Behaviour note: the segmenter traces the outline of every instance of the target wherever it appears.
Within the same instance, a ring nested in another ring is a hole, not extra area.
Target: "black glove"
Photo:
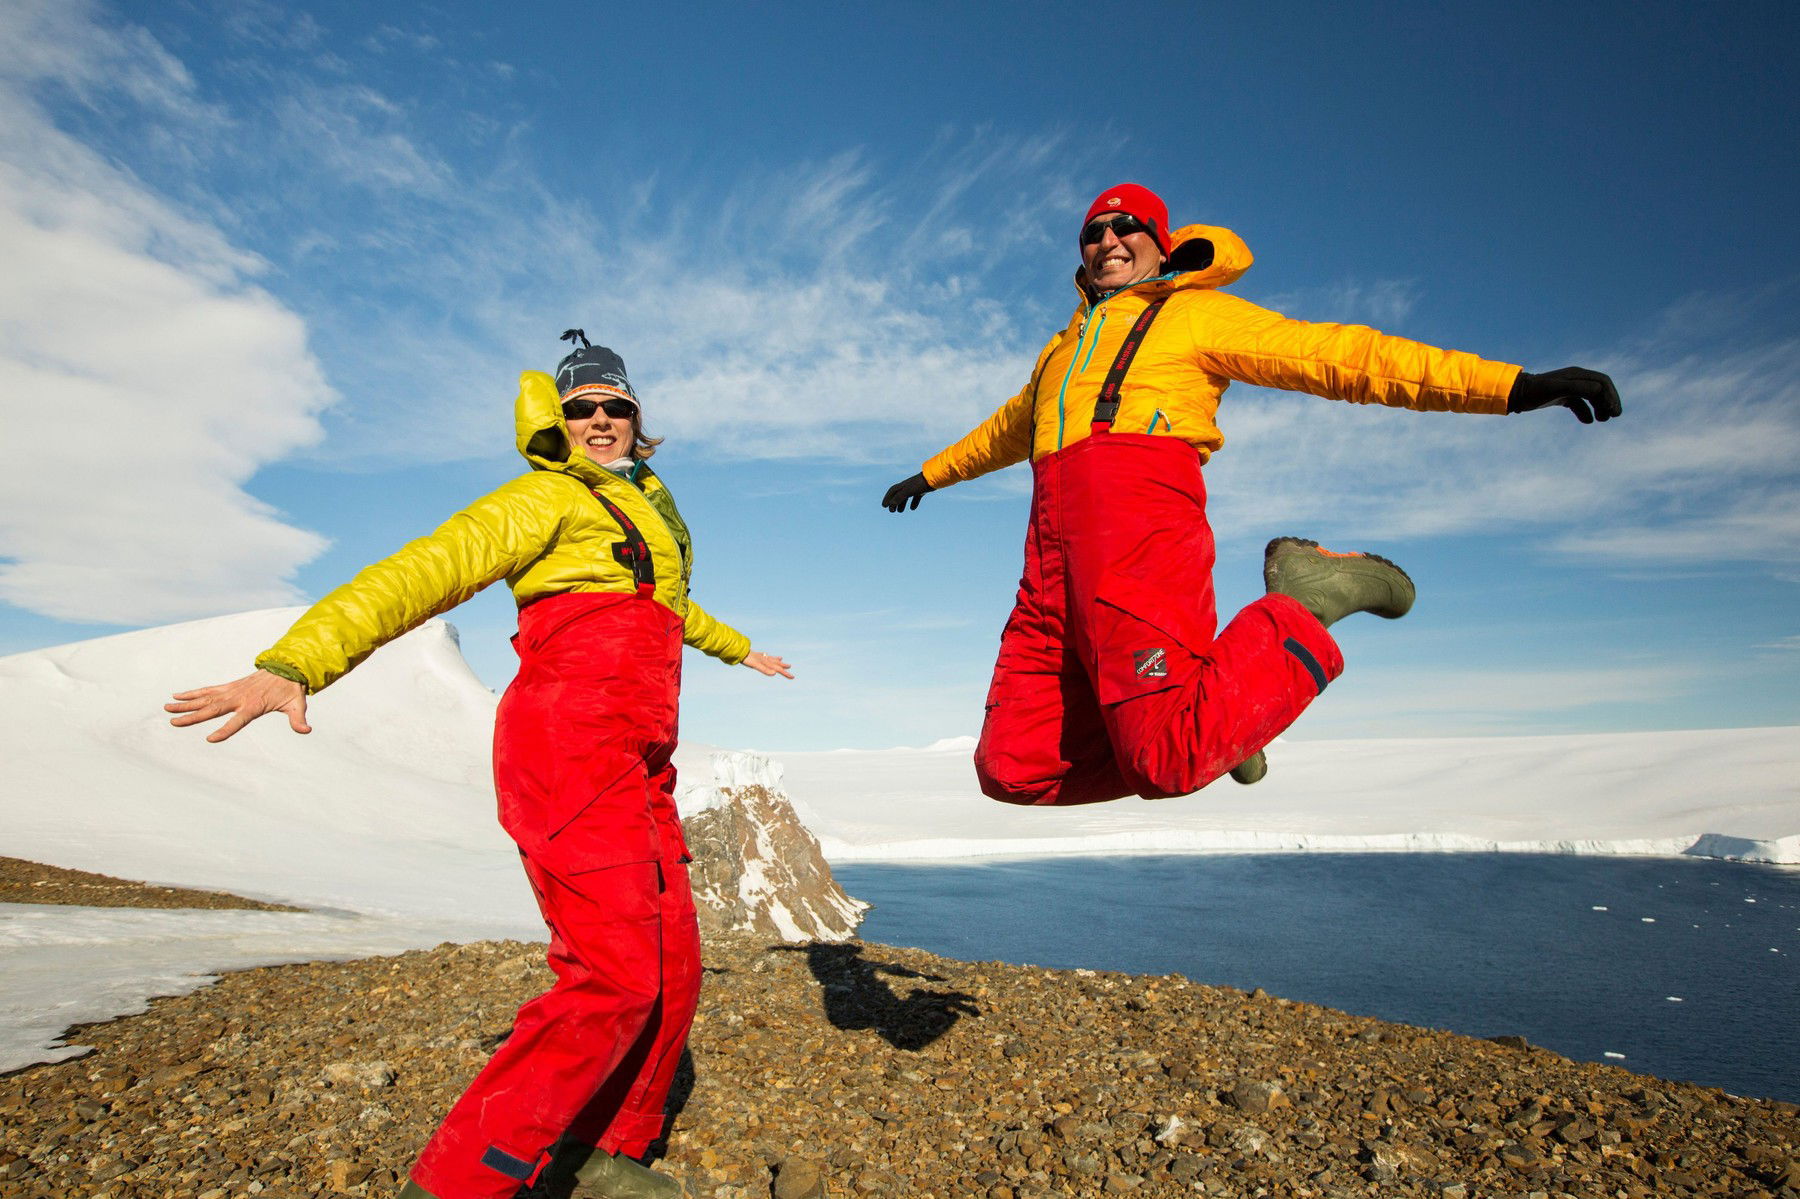
[[[926,482],[924,473],[918,473],[891,486],[887,491],[882,501],[882,506],[891,512],[899,513],[909,507],[916,509],[923,495],[935,489]]]
[[[1613,381],[1606,374],[1578,367],[1567,367],[1542,374],[1520,373],[1508,396],[1507,410],[1509,414],[1536,410],[1555,405],[1567,406],[1583,424],[1603,421],[1621,414],[1621,401]]]

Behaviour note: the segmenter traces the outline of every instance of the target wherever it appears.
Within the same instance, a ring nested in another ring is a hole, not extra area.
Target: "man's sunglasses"
[[[1108,230],[1121,239],[1131,234],[1142,233],[1154,236],[1154,226],[1129,214],[1120,214],[1110,220],[1096,219],[1082,228],[1079,241],[1082,246],[1097,244]]]
[[[591,418],[597,410],[604,410],[607,416],[614,419],[628,419],[636,415],[636,406],[629,400],[611,398],[600,400],[589,398],[576,398],[562,402],[562,412],[565,419],[572,420],[581,420]]]

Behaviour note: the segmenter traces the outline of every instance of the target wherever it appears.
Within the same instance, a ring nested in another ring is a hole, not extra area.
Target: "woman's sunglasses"
[[[1096,220],[1083,227],[1080,236],[1080,245],[1085,246],[1096,244],[1101,241],[1105,233],[1109,231],[1121,239],[1131,234],[1138,233],[1150,234],[1154,239],[1154,226],[1129,214],[1121,214],[1109,220]]]
[[[611,398],[600,400],[589,398],[576,398],[562,402],[562,413],[566,420],[581,420],[591,418],[597,410],[604,410],[607,416],[614,419],[628,419],[636,415],[636,406],[629,400]]]

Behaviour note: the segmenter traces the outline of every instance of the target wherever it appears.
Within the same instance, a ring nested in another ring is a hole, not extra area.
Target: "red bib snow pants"
[[[1250,604],[1217,635],[1212,573],[1215,555],[1197,452],[1178,438],[1098,432],[1034,462],[1034,492],[1020,592],[1002,638],[975,763],[984,794],[1000,801],[1033,805],[1068,805],[1112,800],[1131,794],[1157,799],[1192,792],[1221,776],[1288,727],[1344,666],[1340,652],[1322,625],[1298,601],[1272,594]]]
[[[557,980],[551,990],[521,1007],[510,1034],[451,1110],[412,1170],[412,1179],[439,1199],[500,1199],[535,1178],[559,1137],[635,1156],[645,1152],[664,1126],[664,1104],[696,1008],[700,979],[700,947],[681,831],[672,797],[683,621],[645,594],[564,594],[536,602],[520,611],[520,671],[500,702],[495,727],[494,764],[501,823],[516,843],[550,932],[548,959]]]

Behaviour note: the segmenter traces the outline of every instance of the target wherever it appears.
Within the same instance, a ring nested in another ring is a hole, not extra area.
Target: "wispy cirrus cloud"
[[[1623,567],[1643,563],[1698,564],[1758,560],[1775,572],[1800,565],[1800,340],[1755,340],[1753,315],[1731,296],[1710,296],[1713,329],[1676,339],[1662,322],[1633,343],[1580,356],[1584,364],[1612,373],[1624,398],[1624,414],[1616,421],[1582,427],[1563,409],[1506,417],[1476,417],[1366,409],[1254,389],[1233,388],[1220,411],[1229,446],[1209,469],[1222,527],[1265,532],[1270,525],[1303,522],[1333,537],[1396,538],[1533,529],[1547,550]]]
[[[95,20],[95,7],[79,0],[61,4],[50,0],[16,0],[0,10],[0,78],[15,88],[47,84],[63,89],[90,105],[115,97],[192,120],[208,119],[213,113],[198,97],[193,80],[185,65],[138,25]]]
[[[1284,313],[1304,314],[1304,319],[1369,325],[1386,330],[1402,328],[1417,306],[1421,290],[1415,280],[1375,279],[1362,281],[1346,280],[1335,284],[1280,293],[1263,301],[1267,306]]]
[[[406,131],[408,116],[402,107],[372,88],[356,84],[309,85],[275,99],[272,114],[278,134],[315,159],[320,169],[342,184],[440,197],[453,179],[447,165],[418,144]]]
[[[645,176],[579,198],[551,194],[526,171],[497,171],[481,178],[420,168],[398,176],[392,164],[431,161],[428,151],[388,154],[373,128],[388,118],[371,104],[333,108],[333,153],[316,162],[349,186],[392,188],[393,222],[364,210],[360,229],[324,232],[326,258],[380,274],[381,307],[313,314],[339,361],[362,383],[330,452],[346,462],[365,455],[450,459],[487,453],[520,367],[549,368],[561,352],[555,335],[572,324],[623,353],[658,431],[739,455],[855,461],[911,460],[974,424],[1020,385],[1054,305],[1008,305],[993,296],[984,275],[996,255],[1032,245],[1051,224],[1048,210],[1067,201],[1045,179],[1057,140],[977,137],[940,142],[904,190],[859,151],[750,173],[705,191]],[[423,357],[441,384],[441,418],[429,429],[414,428],[409,398]],[[991,226],[955,202],[974,187],[1018,219]]]

